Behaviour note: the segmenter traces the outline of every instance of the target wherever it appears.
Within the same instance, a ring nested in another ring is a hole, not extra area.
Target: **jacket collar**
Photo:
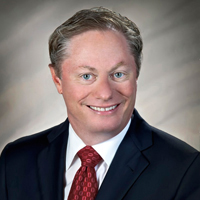
[[[125,137],[119,147],[109,169],[97,195],[96,200],[108,200],[112,199],[119,200],[123,199],[123,198],[127,192],[137,179],[149,165],[148,161],[142,153],[152,145],[152,135],[150,126],[142,119],[136,110],[134,110],[134,117],[132,121],[131,125]]]

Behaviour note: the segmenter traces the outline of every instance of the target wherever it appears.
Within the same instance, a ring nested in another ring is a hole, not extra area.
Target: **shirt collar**
[[[66,158],[66,171],[69,168],[73,161],[75,157],[77,152],[84,147],[85,147],[85,144],[84,143],[78,136],[75,132],[70,123],[69,126],[69,134],[67,147]]]
[[[99,154],[109,167],[119,146],[127,132],[131,122],[131,118],[128,123],[124,129],[118,134],[114,137],[101,143],[97,144],[93,146],[92,146]]]
[[[131,118],[123,130],[118,134],[110,139],[98,144],[92,146],[98,153],[102,158],[104,161],[108,166],[109,167],[119,146],[127,132],[131,122]],[[75,132],[70,123],[69,128],[69,134],[67,147],[66,160],[66,170],[68,170],[72,163],[76,155],[79,150],[86,146],[84,143],[78,136]]]

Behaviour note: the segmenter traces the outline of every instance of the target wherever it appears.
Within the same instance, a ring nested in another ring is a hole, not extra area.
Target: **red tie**
[[[77,154],[81,160],[82,164],[78,171],[76,172],[71,188],[68,198],[68,200],[94,200],[97,194],[98,190],[98,186],[95,169],[94,168],[101,160],[102,159],[100,155],[90,146],[87,146],[80,150],[79,150]]]

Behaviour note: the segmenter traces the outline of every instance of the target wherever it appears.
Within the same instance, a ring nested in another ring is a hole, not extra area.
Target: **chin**
[[[109,133],[115,135],[119,133],[124,127],[121,125],[118,124],[120,123],[114,123],[108,124],[103,123],[99,124],[93,127],[96,132],[103,133]]]

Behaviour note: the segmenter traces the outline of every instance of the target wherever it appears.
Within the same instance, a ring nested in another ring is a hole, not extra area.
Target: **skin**
[[[51,64],[49,65],[53,80],[59,93],[62,94],[67,108],[68,119],[76,133],[83,141],[87,145],[92,145],[100,143],[113,137],[120,133],[127,124],[132,114],[135,104],[137,85],[137,78],[135,61],[129,50],[125,37],[121,33],[111,30],[107,31],[103,31],[91,30],[73,37],[70,42],[68,50],[69,56],[62,62],[62,77],[60,78],[56,76],[54,69]]]

